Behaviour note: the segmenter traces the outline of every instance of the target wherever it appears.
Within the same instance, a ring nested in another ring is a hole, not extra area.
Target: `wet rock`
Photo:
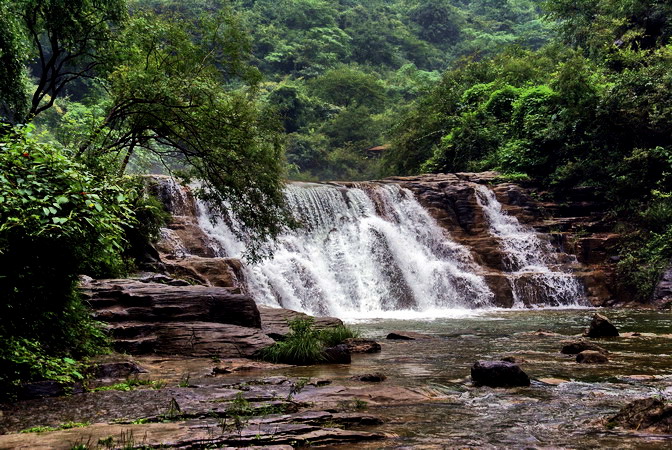
[[[643,430],[670,433],[672,433],[672,404],[659,398],[647,398],[633,401],[620,410],[618,414],[609,419],[608,425],[613,426],[618,426],[629,429]]]
[[[577,339],[579,340],[567,341],[561,341],[562,346],[561,350],[560,350],[562,354],[578,354],[582,352],[587,350],[594,351],[604,354],[609,353],[604,348],[596,344],[591,342],[584,339]]]
[[[619,336],[619,333],[615,326],[610,322],[608,318],[598,313],[596,313],[593,317],[592,321],[589,328],[585,334],[585,336],[593,338],[608,337],[615,337]]]
[[[609,362],[609,359],[603,354],[597,351],[589,350],[585,350],[581,352],[576,356],[576,362],[584,364],[604,364]]]
[[[164,259],[163,263],[167,271],[174,275],[191,280],[196,283],[216,287],[224,287],[234,289],[239,293],[245,290],[244,276],[242,272],[242,265],[241,261],[237,259],[195,256],[187,256],[174,260]],[[188,285],[189,283],[179,280]]]
[[[374,340],[358,338],[349,338],[344,341],[344,344],[347,345],[351,354],[360,353],[376,353],[381,351],[381,345]]]
[[[386,339],[393,340],[415,340],[430,339],[431,337],[427,335],[420,333],[409,331],[393,331],[387,335]]]
[[[261,330],[261,319],[256,305],[252,297],[233,293],[227,288],[200,286],[175,286],[151,281],[143,282],[136,280],[121,279],[92,281],[81,287],[83,293],[94,311],[94,316],[99,320],[107,322],[116,350],[132,354],[167,354],[212,357],[251,357],[260,350],[273,344],[273,340],[267,337]]]
[[[532,334],[536,336],[540,336],[551,337],[560,336],[560,334],[546,329],[541,329],[541,328],[536,331],[532,333]]]
[[[93,376],[97,379],[115,379],[126,378],[134,374],[147,372],[136,364],[128,361],[126,362],[119,362],[101,363],[96,365],[93,372]]]
[[[277,341],[283,340],[290,330],[288,324],[291,321],[297,319],[307,319],[312,317],[306,314],[288,309],[263,307],[258,307],[260,315],[262,330],[270,337]],[[329,328],[343,325],[342,320],[332,317],[314,317],[314,329],[320,329]]]
[[[501,358],[501,361],[506,362],[518,364],[525,363],[528,361],[521,357],[511,356],[506,356]]]
[[[653,301],[661,306],[666,306],[669,308],[670,303],[672,300],[672,260],[669,267],[665,272],[664,272],[659,281],[655,289],[653,297]]]
[[[114,346],[118,351],[138,355],[146,354],[175,355],[202,357],[233,358],[249,358],[254,356],[261,350],[272,345],[274,341],[257,328],[245,327],[234,325],[209,322],[153,322],[151,323],[135,323],[115,324],[111,331],[114,339]]]
[[[347,345],[343,344],[339,344],[339,345],[331,347],[325,348],[324,353],[326,362],[334,364],[351,364],[351,355]]]
[[[19,398],[24,399],[35,399],[60,396],[65,395],[67,387],[57,381],[39,381],[22,385],[19,394]]]
[[[387,379],[386,375],[383,374],[379,372],[375,372],[377,373],[373,373],[358,375],[351,377],[351,380],[365,382],[381,382],[386,380]]]
[[[471,367],[471,376],[473,383],[477,386],[502,387],[530,386],[530,378],[519,366],[513,363],[502,361],[478,361]]]
[[[98,319],[109,323],[126,322],[181,322],[196,321],[229,324],[261,329],[261,319],[255,302],[251,297],[231,293],[228,289],[202,286],[172,286],[164,284],[126,279],[112,279],[110,280],[97,280],[83,287],[82,291]]]

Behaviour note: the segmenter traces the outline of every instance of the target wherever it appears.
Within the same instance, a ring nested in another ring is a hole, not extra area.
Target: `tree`
[[[328,71],[310,82],[312,92],[323,100],[338,106],[344,107],[355,106],[364,106],[373,109],[381,107],[385,99],[385,88],[378,78],[374,75],[363,72],[355,68],[347,67],[340,67]]]
[[[450,44],[455,42],[459,39],[461,27],[461,18],[457,9],[451,5],[449,1],[445,0],[422,0],[418,5],[410,11],[410,18],[421,27],[418,35],[430,42]]]
[[[185,162],[194,176],[203,182],[201,193],[222,214],[235,216],[242,224],[237,232],[250,243],[250,256],[256,256],[266,240],[277,235],[287,222],[282,193],[282,142],[279,135],[279,123],[255,104],[255,86],[259,78],[258,72],[244,61],[249,47],[240,33],[233,16],[225,11],[217,20],[201,19],[194,22],[178,18],[167,21],[148,13],[137,13],[125,29],[112,51],[117,63],[109,78],[110,107],[94,134],[80,144],[79,155],[93,164],[105,155],[122,155],[117,162],[119,173],[123,173],[135,151],[143,149],[162,157],[175,157]]]
[[[134,215],[130,206],[133,195],[115,179],[102,179],[51,145],[38,143],[31,133],[31,129],[22,127],[2,127],[0,135],[0,265],[3,269],[0,278],[0,339],[3,344],[0,348],[0,397],[14,384],[27,380],[44,378],[70,381],[67,361],[96,352],[105,342],[102,333],[95,325],[80,298],[77,288],[79,274],[88,272],[94,275],[118,275],[123,264],[121,253],[125,243],[125,228],[134,224]]]
[[[30,53],[22,62],[35,58],[37,62],[31,66],[32,73],[36,78],[36,85],[27,109],[17,108],[17,101],[0,97],[3,103],[14,104],[12,117],[4,117],[14,122],[27,122],[40,113],[52,107],[57,97],[65,92],[66,87],[76,80],[93,76],[105,66],[112,36],[117,28],[127,17],[126,2],[122,0],[23,0],[19,1],[3,1],[0,5],[0,10],[16,20],[0,19],[4,23],[10,22],[9,31],[3,31],[14,36],[13,38],[0,38],[4,43],[23,38],[30,43]],[[16,70],[11,64],[10,69],[14,75],[8,81],[22,93],[27,92],[23,86],[17,85]],[[8,44],[0,44],[4,47]]]
[[[7,0],[0,0],[0,122],[14,120],[16,116],[21,116],[25,114],[28,107],[25,86],[25,71],[23,54],[24,50],[20,22],[13,13],[11,2]]]

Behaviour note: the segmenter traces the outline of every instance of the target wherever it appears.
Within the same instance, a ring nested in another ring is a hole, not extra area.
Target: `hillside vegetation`
[[[264,258],[263,243],[295,225],[287,212],[282,191],[285,180],[361,179],[428,172],[495,169],[515,178],[530,178],[557,200],[573,188],[588,186],[609,202],[614,228],[626,236],[619,265],[619,282],[637,299],[647,299],[659,274],[672,255],[672,5],[652,0],[367,0],[363,1],[289,0],[0,0],[0,266],[12,268],[0,273],[0,395],[28,379],[71,380],[81,376],[74,362],[105,347],[104,335],[89,318],[76,290],[77,275],[120,276],[135,271],[144,244],[156,238],[164,213],[132,175],[162,170],[203,181],[198,195],[209,200],[220,216],[235,215],[242,226],[235,231],[249,246],[248,260]]]

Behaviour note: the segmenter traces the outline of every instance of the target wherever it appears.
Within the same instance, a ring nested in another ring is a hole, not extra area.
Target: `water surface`
[[[427,403],[388,407],[370,407],[369,411],[384,418],[387,424],[377,428],[400,436],[385,444],[358,445],[364,448],[435,448],[459,446],[514,448],[672,448],[672,436],[638,432],[607,429],[600,420],[611,416],[631,400],[654,395],[672,397],[672,340],[668,334],[672,329],[672,313],[656,311],[610,310],[605,312],[622,332],[623,337],[598,340],[609,351],[611,363],[604,365],[582,365],[575,362],[573,356],[559,354],[561,341],[582,333],[592,317],[593,310],[511,310],[470,313],[457,317],[432,320],[404,320],[382,319],[361,321],[353,325],[365,336],[380,339],[384,351],[375,355],[356,355],[351,366],[322,366],[290,369],[289,375],[327,377],[347,383],[350,376],[379,370],[389,377],[385,382],[435,392],[439,400]],[[474,388],[469,381],[470,366],[478,359],[496,360],[507,355],[521,359],[521,366],[534,380],[530,388],[507,389]],[[388,341],[383,338],[392,330],[406,330],[429,334],[433,339],[413,341]],[[556,334],[534,333],[539,329]],[[637,331],[643,336],[629,336]]]

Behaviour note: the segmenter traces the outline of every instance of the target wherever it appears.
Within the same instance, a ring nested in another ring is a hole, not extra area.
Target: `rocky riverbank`
[[[594,314],[589,311],[502,311],[435,321],[377,321],[357,325],[365,336],[379,341],[382,352],[352,355],[352,365],[282,366],[241,358],[210,358],[168,355],[108,356],[100,359],[86,389],[61,397],[26,400],[0,407],[0,448],[104,448],[136,448],[159,447],[187,448],[252,446],[272,448],[339,445],[366,448],[439,448],[443,446],[508,447],[534,442],[537,447],[597,447],[664,448],[672,442],[666,421],[672,386],[668,353],[672,340],[669,316],[657,311],[610,310],[607,314],[620,333],[615,337],[585,337]],[[476,386],[469,374],[477,361],[489,362],[480,366],[519,367],[529,378],[529,385],[501,388]],[[592,352],[608,355],[608,362],[578,362],[577,355]],[[663,401],[631,402],[656,396]],[[384,339],[403,334],[414,339]],[[632,424],[639,419],[645,420],[640,428]]]

